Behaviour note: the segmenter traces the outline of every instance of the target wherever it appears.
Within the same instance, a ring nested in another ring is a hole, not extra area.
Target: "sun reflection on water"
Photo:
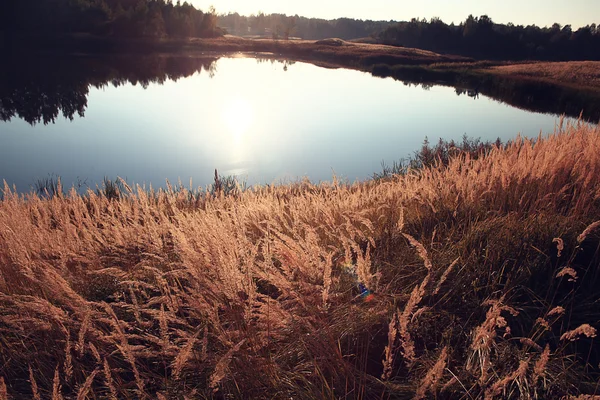
[[[228,160],[227,170],[227,174],[236,175],[247,174],[250,154],[252,147],[251,145],[253,140],[251,130],[254,119],[254,110],[252,104],[244,97],[236,94],[225,102],[222,109],[222,119],[225,132],[224,142]]]
[[[248,131],[253,121],[254,112],[253,111],[252,106],[248,100],[239,96],[235,96],[223,106],[222,117],[224,124],[228,129],[235,141],[241,140]]]

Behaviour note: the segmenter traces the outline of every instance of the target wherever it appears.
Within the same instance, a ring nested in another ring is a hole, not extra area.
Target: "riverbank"
[[[569,89],[600,92],[600,62],[508,62],[477,61],[467,57],[442,54],[424,50],[361,42],[344,41],[339,39],[311,40],[293,40],[249,39],[228,35],[216,38],[170,39],[121,39],[81,34],[56,37],[21,37],[11,45],[4,43],[1,50],[20,51],[33,51],[45,53],[94,54],[145,54],[149,53],[180,54],[195,54],[204,52],[221,53],[241,52],[248,53],[269,53],[299,61],[305,61],[328,67],[349,68],[371,71],[376,65],[385,65],[390,68],[406,66],[419,67],[432,74],[450,71],[455,74],[479,74],[524,80],[540,84],[548,84]]]
[[[371,74],[381,77],[391,77],[402,82],[424,86],[443,85],[456,88],[457,94],[469,91],[474,98],[481,94],[527,111],[564,115],[574,118],[581,118],[594,123],[600,121],[600,89],[591,86],[584,86],[584,79],[574,79],[568,82],[563,79],[557,74],[556,78],[547,78],[531,69],[530,64],[522,64],[497,66],[488,62],[475,62],[477,63],[436,64],[429,66],[420,66],[401,65],[391,66],[384,64],[379,64],[370,68]],[[560,66],[555,70],[564,71],[571,67],[566,63],[567,65]],[[525,77],[522,71],[532,71]]]
[[[487,69],[490,73],[505,76],[512,76],[555,84],[559,84],[576,89],[585,90],[591,90],[600,92],[600,62],[596,61],[572,61],[570,62],[543,62],[523,63],[508,65],[495,66]]]
[[[406,398],[556,398],[598,393],[600,354],[596,332],[599,327],[600,234],[600,131],[597,126],[577,125],[536,141],[515,140],[509,147],[496,147],[475,160],[456,153],[443,165],[350,185],[335,182],[316,185],[307,182],[258,188],[226,195],[219,189],[202,198],[182,188],[161,192],[136,191],[124,186],[126,197],[101,194],[55,196],[50,199],[14,195],[7,189],[0,208],[0,398],[68,398],[92,396],[111,398]]]
[[[176,54],[206,52],[222,53],[241,52],[267,52],[301,59],[330,62],[332,66],[349,67],[366,66],[384,62],[389,64],[422,65],[447,62],[468,62],[469,58],[451,55],[447,56],[427,51],[380,45],[353,43],[340,40],[327,40],[319,41],[297,40],[246,39],[229,35],[217,38],[153,39],[121,39],[106,37],[97,37],[89,35],[68,35],[70,36],[39,38],[40,37],[22,38],[11,46],[16,51],[36,51],[49,53],[106,54],[123,53],[127,54],[154,53]]]

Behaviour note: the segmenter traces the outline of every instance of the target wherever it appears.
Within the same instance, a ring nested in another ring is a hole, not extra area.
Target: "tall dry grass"
[[[599,72],[600,62],[594,61],[573,61],[569,62],[542,62],[495,66],[488,70],[494,74],[507,75],[514,75],[538,79],[551,82],[559,82],[563,84],[579,87],[584,87],[590,90],[598,90],[600,87],[600,74]]]
[[[185,189],[150,192],[135,189],[115,198],[92,192],[45,198],[13,194],[7,186],[0,207],[0,399],[37,398],[348,398],[550,398],[598,394],[600,352],[595,335],[600,322],[599,264],[600,176],[600,129],[579,123],[563,128],[549,138],[517,139],[505,148],[496,148],[475,160],[457,153],[448,163],[374,181],[345,185],[336,181],[315,185],[308,182],[255,188],[226,197],[220,190],[206,197],[191,196]],[[576,278],[558,273],[567,267],[576,272]]]

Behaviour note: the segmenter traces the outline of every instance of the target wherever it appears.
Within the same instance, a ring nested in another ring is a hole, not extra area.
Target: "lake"
[[[529,137],[554,132],[559,115],[538,113],[516,108],[481,94],[475,99],[453,87],[405,84],[391,78],[380,78],[355,70],[321,68],[312,64],[273,59],[266,55],[252,56],[175,57],[113,57],[103,60],[86,57],[23,59],[3,67],[0,86],[0,178],[21,192],[29,192],[39,179],[60,175],[64,186],[95,187],[105,178],[123,177],[128,183],[157,187],[180,180],[188,187],[191,178],[194,188],[212,183],[215,168],[222,175],[237,175],[249,185],[293,181],[306,177],[315,182],[329,180],[335,175],[350,182],[367,179],[381,170],[382,160],[389,164],[418,150],[426,136],[433,143],[439,138],[461,140],[463,135],[484,140],[510,140],[519,133]]]

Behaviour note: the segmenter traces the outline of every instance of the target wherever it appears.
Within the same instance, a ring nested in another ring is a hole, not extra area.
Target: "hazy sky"
[[[371,0],[367,1],[345,0],[187,0],[192,4],[204,10],[213,4],[218,13],[237,12],[245,16],[260,11],[266,13],[283,13],[289,15],[297,14],[301,16],[331,19],[341,17],[380,20],[408,20],[414,17],[426,18],[439,17],[447,23],[464,21],[469,14],[476,16],[486,14],[498,23],[533,24],[544,26],[557,22],[563,25],[570,24],[575,28],[593,23],[600,24],[600,0],[415,0],[411,1],[401,0]]]

